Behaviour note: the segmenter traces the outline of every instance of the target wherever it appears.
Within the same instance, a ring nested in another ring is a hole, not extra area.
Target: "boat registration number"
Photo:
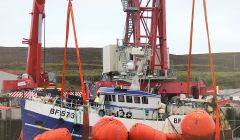
[[[173,121],[175,124],[179,124],[180,123],[182,119],[180,118],[174,118]]]
[[[68,118],[69,117],[74,118],[75,114],[76,113],[70,113],[72,112],[68,111],[57,109],[51,108],[50,110],[50,114],[62,116],[60,117],[67,117]]]

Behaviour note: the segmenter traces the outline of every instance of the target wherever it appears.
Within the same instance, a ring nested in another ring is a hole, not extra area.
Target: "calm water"
[[[20,133],[21,129],[21,120],[6,120],[4,121],[0,120],[0,140],[18,140],[19,138]]]

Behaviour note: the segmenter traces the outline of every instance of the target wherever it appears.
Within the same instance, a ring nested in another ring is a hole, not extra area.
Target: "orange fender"
[[[72,136],[68,129],[66,128],[60,128],[56,129],[50,130],[38,135],[33,139],[35,140],[72,140]]]
[[[130,130],[130,140],[167,140],[167,139],[166,135],[162,132],[155,129],[153,129],[153,128],[143,124],[138,123],[134,125]]]
[[[213,120],[210,115],[206,112],[202,110],[195,110],[186,115],[186,116],[182,121],[181,126],[182,130],[182,134],[184,138],[184,140],[212,140],[214,136],[215,130],[215,124]]]
[[[92,131],[92,140],[128,140],[128,132],[126,128],[123,123],[116,119],[112,118],[103,118],[93,126]]]

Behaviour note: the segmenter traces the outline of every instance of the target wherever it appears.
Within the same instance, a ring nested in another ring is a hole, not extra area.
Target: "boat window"
[[[112,101],[112,95],[107,95],[109,96],[108,99],[109,97],[109,101]]]
[[[111,95],[105,95],[105,101],[112,101]]]
[[[142,103],[144,104],[148,104],[148,98],[146,97],[142,97]]]
[[[118,102],[125,102],[124,97],[124,95],[118,95]]]
[[[126,96],[126,99],[127,103],[132,103],[132,96]]]
[[[133,60],[133,56],[134,55],[130,54],[129,55],[130,60]]]
[[[105,95],[105,101],[109,101],[108,95]]]
[[[116,102],[116,100],[115,95],[112,95],[112,101],[115,102]]]
[[[140,104],[140,97],[134,96],[134,103]]]

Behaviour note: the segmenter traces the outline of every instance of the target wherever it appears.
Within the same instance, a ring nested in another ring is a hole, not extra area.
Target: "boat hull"
[[[61,108],[61,107],[46,103],[38,101],[27,100],[23,99],[21,101],[22,121],[22,125],[24,137],[24,140],[33,140],[35,136],[42,133],[47,130],[50,130],[58,128],[67,128],[72,135],[74,140],[78,140],[82,138],[83,122],[83,109],[84,108],[80,107],[76,110],[78,111],[65,108]],[[123,123],[126,127],[128,131],[134,124],[139,123],[145,124],[160,131],[173,133],[176,132],[181,133],[180,125],[181,121],[184,117],[184,115],[173,115],[163,121],[151,120],[144,120],[134,119],[122,118],[114,117]],[[89,128],[91,133],[92,126],[94,126],[102,117],[98,115],[98,112],[93,109],[89,111],[89,123],[90,127]],[[107,117],[113,117],[112,115]],[[91,140],[91,134],[90,137]]]
[[[68,121],[65,121],[64,118],[58,118],[52,117],[48,115],[33,111],[25,109],[25,100],[22,100],[21,102],[22,120],[22,124],[24,135],[24,140],[33,140],[35,136],[42,133],[47,130],[50,130],[58,128],[66,128],[71,132],[73,136],[73,140],[78,139],[82,137],[82,131],[83,125],[81,124]]]

